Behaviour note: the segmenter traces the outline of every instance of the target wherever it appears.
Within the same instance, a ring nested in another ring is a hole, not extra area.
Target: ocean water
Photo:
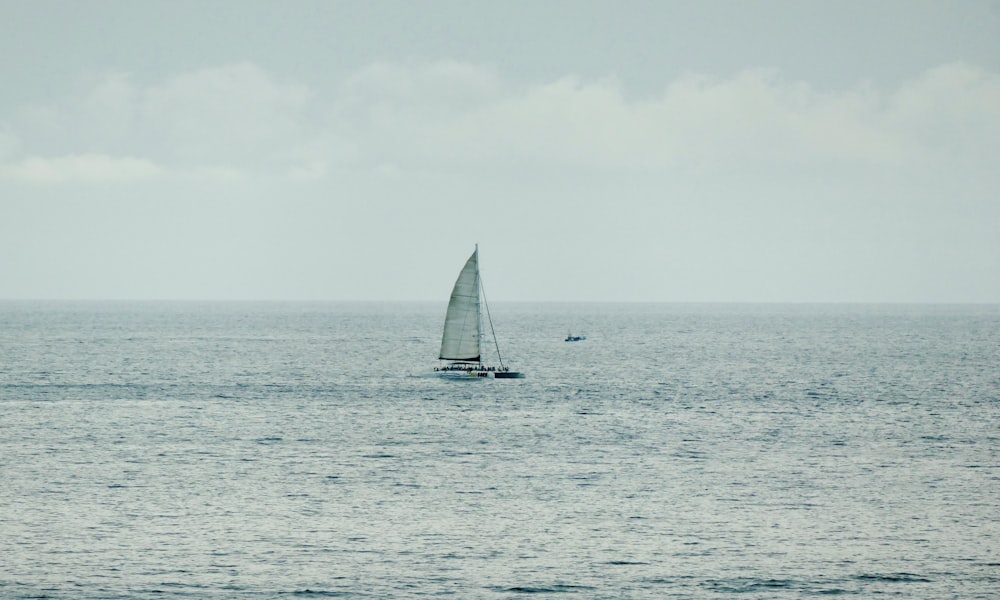
[[[505,360],[528,375],[525,380],[442,381],[426,375],[435,366],[444,304],[46,303],[0,301],[0,598],[215,598],[354,597],[805,598],[817,597],[994,598],[1000,595],[1000,306],[562,305],[501,304],[491,307]],[[579,343],[562,342],[568,330],[589,338]]]

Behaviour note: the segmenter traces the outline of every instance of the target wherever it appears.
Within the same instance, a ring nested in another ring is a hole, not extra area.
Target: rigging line
[[[500,364],[501,369],[503,369],[504,365],[500,351],[492,320],[491,314],[489,309],[484,286],[482,284],[482,280],[481,276],[478,276],[479,284],[482,294],[483,302],[486,308],[487,315],[498,356],[498,360]]]

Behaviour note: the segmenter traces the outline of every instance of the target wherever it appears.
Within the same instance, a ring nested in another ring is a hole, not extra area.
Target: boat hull
[[[505,371],[486,371],[474,370],[470,371],[458,370],[437,370],[434,374],[442,379],[457,380],[499,379],[519,379],[524,378],[524,374],[519,372]]]

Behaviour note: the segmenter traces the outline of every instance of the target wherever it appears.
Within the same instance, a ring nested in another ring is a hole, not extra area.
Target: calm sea
[[[215,598],[354,597],[807,598],[811,597],[994,598],[1000,595],[1000,306],[594,305],[497,304],[491,308],[505,361],[528,374],[525,380],[450,382],[426,376],[435,365],[445,304],[66,303],[0,302],[0,598]],[[568,331],[588,337],[581,343],[562,342]]]

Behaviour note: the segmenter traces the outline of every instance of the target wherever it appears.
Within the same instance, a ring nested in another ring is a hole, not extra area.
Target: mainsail
[[[479,362],[481,358],[480,345],[481,330],[480,321],[480,289],[477,248],[467,261],[454,285],[447,310],[439,358],[445,360]]]

